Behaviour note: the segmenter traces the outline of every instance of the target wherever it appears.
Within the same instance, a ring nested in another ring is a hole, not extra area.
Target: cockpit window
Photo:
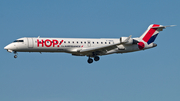
[[[24,40],[16,40],[13,42],[24,42]]]

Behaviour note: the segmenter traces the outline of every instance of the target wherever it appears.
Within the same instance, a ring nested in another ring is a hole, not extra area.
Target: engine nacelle
[[[132,38],[125,37],[121,37],[120,39],[120,43],[125,44],[137,44],[138,42],[139,41],[135,40]]]

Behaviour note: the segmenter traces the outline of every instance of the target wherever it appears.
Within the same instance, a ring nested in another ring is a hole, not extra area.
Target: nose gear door
[[[28,48],[33,48],[33,38],[27,38],[28,46]]]

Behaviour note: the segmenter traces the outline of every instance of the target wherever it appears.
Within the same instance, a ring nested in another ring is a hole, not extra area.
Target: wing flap
[[[94,47],[80,50],[78,51],[82,53],[89,52],[102,51],[107,51],[111,50],[118,47],[116,46],[120,44],[120,43],[117,44],[109,45],[98,47]]]

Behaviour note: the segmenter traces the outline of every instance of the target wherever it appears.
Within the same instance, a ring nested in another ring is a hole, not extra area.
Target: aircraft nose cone
[[[9,45],[8,45],[3,48],[6,50],[9,48]]]
[[[16,48],[16,45],[11,43],[12,44],[9,44],[3,48],[7,50],[10,49],[12,50]]]
[[[12,51],[13,53],[13,49],[12,44],[10,44],[6,46],[5,45],[4,49],[11,53]]]

